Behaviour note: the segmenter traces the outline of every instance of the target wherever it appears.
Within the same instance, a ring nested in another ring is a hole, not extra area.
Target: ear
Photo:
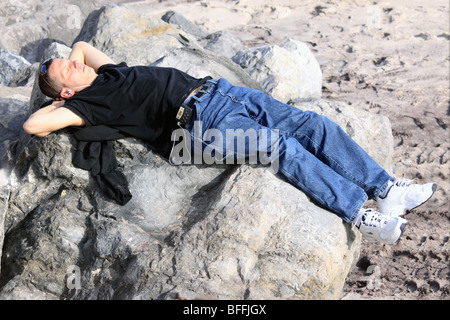
[[[63,88],[61,91],[60,95],[63,99],[67,99],[71,97],[75,94],[75,91],[67,88]]]

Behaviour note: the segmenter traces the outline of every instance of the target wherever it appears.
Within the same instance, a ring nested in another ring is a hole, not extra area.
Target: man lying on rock
[[[365,238],[372,242],[379,241],[385,244],[395,244],[402,234],[407,222],[401,215],[427,201],[437,189],[434,183],[419,185],[404,179],[394,179],[384,170],[334,122],[323,116],[282,103],[257,90],[234,86],[224,79],[214,80],[209,77],[198,79],[176,69],[147,66],[128,67],[125,63],[116,64],[106,55],[85,42],[76,42],[68,59],[50,59],[43,62],[40,67],[39,84],[42,92],[55,102],[34,112],[22,126],[27,133],[43,137],[56,130],[71,126],[80,127],[103,125],[117,129],[126,135],[144,140],[157,152],[167,158],[177,160],[171,154],[174,144],[172,133],[179,128],[184,131],[193,155],[204,152],[206,148],[212,150],[217,161],[255,157],[262,158],[262,154],[270,155],[270,161],[278,161],[278,170],[295,186],[321,205],[338,215],[346,222],[355,224]],[[243,135],[254,132],[259,142],[265,142],[271,134],[277,136],[276,149],[266,153],[268,143],[259,143],[256,148],[251,146],[251,139],[239,139],[239,133]],[[241,144],[227,149],[226,137],[230,130]],[[380,211],[362,208],[368,199],[376,199]],[[204,140],[212,131],[215,138],[209,137],[209,145]]]

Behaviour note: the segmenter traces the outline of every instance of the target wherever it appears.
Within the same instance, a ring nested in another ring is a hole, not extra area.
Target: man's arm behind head
[[[114,61],[104,53],[85,42],[81,41],[73,45],[71,54],[69,56],[69,60],[77,60],[93,68],[97,73],[99,68],[103,65],[108,64],[114,64]]]
[[[54,131],[71,126],[83,126],[86,124],[84,120],[72,111],[64,107],[64,101],[54,101],[51,105],[44,107],[33,113],[23,125],[23,129],[29,134],[35,135],[39,137],[44,137]]]

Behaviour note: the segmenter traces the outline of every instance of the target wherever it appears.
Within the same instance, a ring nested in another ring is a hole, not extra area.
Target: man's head
[[[46,59],[41,65],[39,75],[39,85],[42,92],[47,96],[54,99],[66,99],[72,97],[77,92],[90,85],[95,79],[97,75],[94,69],[76,60],[62,59]]]

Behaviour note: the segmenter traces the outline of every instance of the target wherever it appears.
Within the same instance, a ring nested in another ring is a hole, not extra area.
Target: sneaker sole
[[[403,234],[407,224],[405,221],[400,227],[401,232],[400,235],[395,243],[396,244],[398,244],[400,241],[400,239]]]
[[[389,238],[384,240],[382,238],[380,234],[381,243],[388,244],[388,245],[398,243],[400,239],[400,238],[403,233],[405,229],[407,224],[407,220],[403,219],[404,218],[396,217],[397,221],[396,225],[392,228],[393,232],[395,230],[399,230],[399,233],[396,235],[390,237],[390,240]]]

